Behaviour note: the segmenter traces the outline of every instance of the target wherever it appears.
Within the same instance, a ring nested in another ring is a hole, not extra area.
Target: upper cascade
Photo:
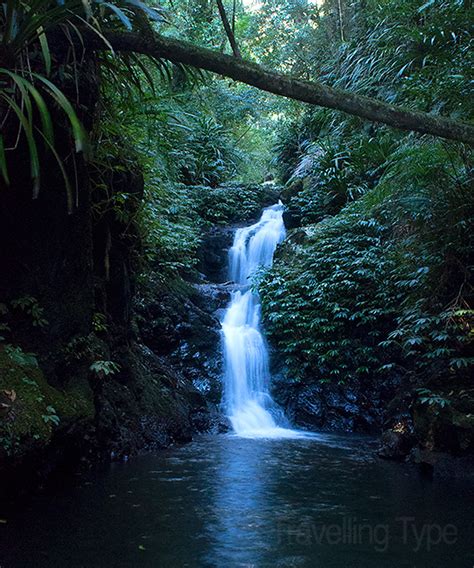
[[[277,245],[285,238],[286,232],[283,220],[284,205],[280,201],[278,204],[265,209],[259,221],[251,226],[238,229],[235,235],[233,245],[229,252],[230,265],[229,270],[231,280],[242,285],[250,284],[249,279],[261,265],[265,267],[271,266]]]

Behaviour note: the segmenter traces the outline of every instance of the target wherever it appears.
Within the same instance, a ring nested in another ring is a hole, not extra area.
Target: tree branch
[[[216,0],[220,16],[227,36],[233,52],[234,56],[241,59],[241,54],[237,44],[233,30],[230,25],[227,16],[222,0]]]
[[[235,36],[235,32],[236,14],[236,0],[233,0],[232,20],[232,31]]]
[[[147,37],[131,32],[103,32],[106,38],[116,52],[133,52],[160,58],[210,71],[253,86],[265,91],[303,102],[337,110],[375,122],[380,122],[399,129],[418,132],[474,145],[474,125],[422,112],[409,110],[371,98],[340,89],[336,89],[318,82],[303,81],[290,76],[269,70],[260,65],[194,45],[187,42],[166,37],[157,33],[152,37]],[[91,49],[107,50],[107,45],[91,30],[83,30],[83,35]]]

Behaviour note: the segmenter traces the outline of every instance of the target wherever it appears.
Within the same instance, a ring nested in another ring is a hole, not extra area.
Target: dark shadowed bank
[[[191,440],[194,432],[218,432],[228,428],[219,411],[221,366],[219,324],[216,313],[229,299],[224,285],[227,254],[233,230],[217,227],[256,218],[261,208],[274,202],[278,195],[271,185],[216,187],[188,186],[185,190],[201,224],[195,268],[180,275],[160,274],[160,266],[140,263],[138,251],[144,248],[139,231],[129,220],[143,199],[144,181],[140,168],[126,163],[109,178],[109,195],[127,195],[128,217],[122,224],[114,214],[95,215],[92,173],[81,163],[78,170],[79,205],[70,216],[66,213],[60,178],[56,180],[54,167],[42,183],[49,188],[32,201],[31,184],[19,157],[11,186],[2,192],[0,215],[0,292],[3,324],[8,332],[8,342],[0,349],[0,387],[2,410],[0,433],[0,473],[4,491],[29,490],[52,474],[87,466],[101,460],[120,459]],[[86,102],[92,109],[94,99]]]

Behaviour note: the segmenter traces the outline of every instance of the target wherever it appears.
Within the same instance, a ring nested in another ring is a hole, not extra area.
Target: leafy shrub
[[[116,363],[112,361],[106,360],[97,360],[89,366],[89,370],[99,378],[104,378],[110,375],[115,374],[120,371],[120,366]]]
[[[191,188],[193,201],[198,215],[206,224],[226,224],[250,220],[259,216],[262,207],[276,203],[278,200],[279,188],[271,184],[242,184],[236,182],[227,183],[215,188],[199,186]]]
[[[381,215],[391,220],[393,239],[396,245],[396,269],[391,276],[404,299],[397,320],[397,327],[388,338],[401,348],[406,359],[419,370],[428,375],[433,374],[450,376],[457,371],[466,370],[474,364],[473,354],[472,331],[474,322],[472,266],[474,218],[474,201],[471,175],[459,157],[441,143],[429,144],[403,144],[394,155],[378,189],[385,198],[378,208]]]
[[[349,211],[336,218],[331,218],[306,228],[302,237],[298,232],[283,248],[273,268],[266,276],[260,285],[266,329],[285,357],[292,376],[324,380],[346,380],[352,376],[373,373],[381,366],[383,351],[379,346],[393,325],[397,303],[397,295],[387,283],[387,277],[394,267],[390,258],[384,258],[383,253],[389,229],[373,218]]]
[[[188,118],[187,125],[181,124],[188,131],[181,146],[172,152],[172,156],[176,159],[179,169],[179,180],[189,185],[206,185],[214,187],[225,180],[233,179],[237,171],[238,154],[229,135],[224,129],[213,117],[199,116],[193,116],[191,122]]]
[[[268,333],[285,354],[291,373],[309,380],[334,378],[349,380],[356,374],[395,370],[407,373],[422,383],[433,378],[468,377],[473,365],[473,254],[474,204],[472,180],[472,152],[464,146],[401,133],[329,110],[308,109],[280,127],[276,149],[279,175],[284,183],[293,225],[301,225],[284,246],[273,267],[260,284]],[[330,84],[421,110],[471,118],[473,110],[465,91],[472,73],[471,26],[472,8],[464,2],[406,0],[381,3],[370,0],[363,5],[346,6],[346,16],[352,15],[346,41],[326,41],[334,27],[330,14],[323,15],[310,40],[315,48],[307,70]]]
[[[348,381],[354,375],[401,368],[424,380],[433,376],[448,377],[467,375],[474,364],[472,334],[474,320],[472,267],[474,204],[470,174],[461,160],[451,155],[451,150],[440,143],[415,142],[411,139],[399,146],[384,166],[384,172],[377,185],[358,200],[335,215],[296,231],[283,248],[272,270],[266,274],[260,285],[268,333],[285,355],[292,375],[325,380],[332,377]]]

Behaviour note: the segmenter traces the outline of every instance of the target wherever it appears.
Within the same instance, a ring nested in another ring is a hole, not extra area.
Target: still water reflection
[[[26,510],[18,511],[0,526],[0,564],[2,568],[33,567],[76,568],[137,567],[170,568],[178,567],[255,568],[294,567],[317,568],[471,568],[474,563],[472,495],[468,488],[454,483],[436,484],[420,476],[418,470],[405,465],[384,462],[373,458],[370,440],[357,437],[317,436],[307,439],[246,439],[227,435],[203,437],[188,445],[137,459],[127,464],[115,464],[108,469],[67,483],[35,498]]]

